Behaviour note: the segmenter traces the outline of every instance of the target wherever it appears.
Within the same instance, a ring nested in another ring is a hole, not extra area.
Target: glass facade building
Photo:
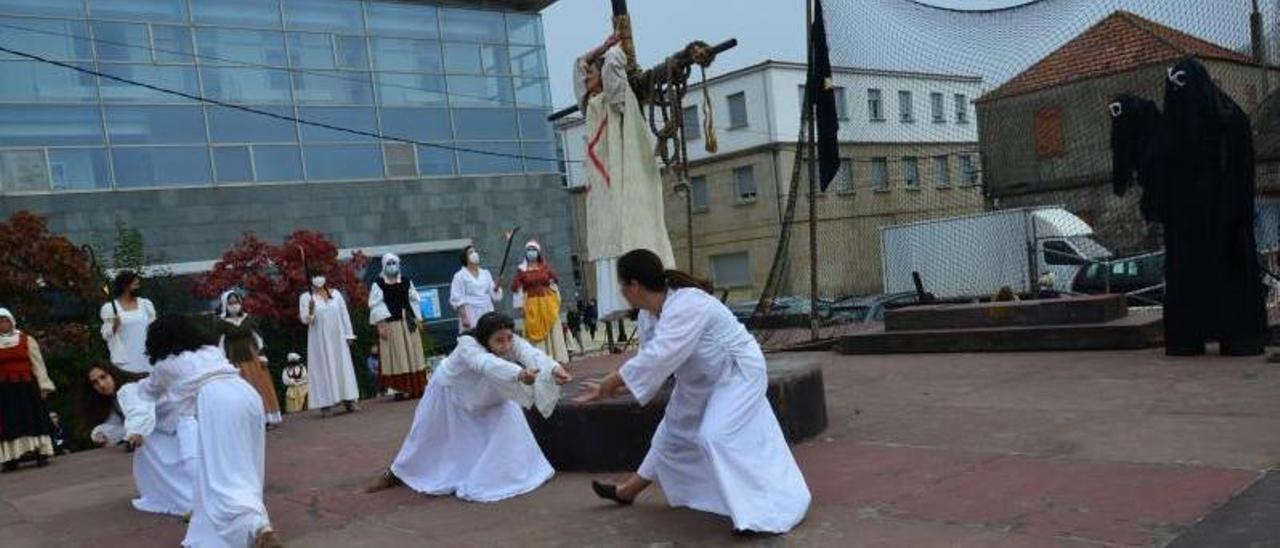
[[[0,52],[0,194],[17,194],[284,183],[384,180],[557,172],[557,150],[548,116],[550,97],[541,20],[536,13],[468,8],[386,0],[0,0],[0,47],[19,53]],[[199,101],[198,97],[278,115],[273,117]],[[400,137],[420,144],[378,139],[375,135]],[[299,124],[288,117],[330,126]],[[143,84],[121,82],[94,72]]]

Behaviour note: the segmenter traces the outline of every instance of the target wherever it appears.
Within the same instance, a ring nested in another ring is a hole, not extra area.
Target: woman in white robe
[[[152,302],[141,296],[141,279],[136,273],[129,271],[121,271],[114,280],[113,300],[100,307],[101,336],[107,344],[112,364],[125,371],[136,373],[150,372],[151,364],[145,353],[148,326],[156,319],[157,313]]]
[[[197,425],[192,417],[181,417],[177,411],[178,403],[165,395],[156,402],[144,396],[136,382],[139,378],[121,370],[112,371],[104,366],[93,366],[86,375],[92,390],[90,405],[107,411],[106,420],[94,428],[90,435],[92,440],[102,446],[125,443],[133,450],[133,475],[139,497],[130,501],[135,509],[145,512],[179,516],[192,513],[197,461]],[[103,420],[100,415],[91,420]]]
[[[494,310],[494,304],[503,299],[503,291],[487,269],[480,268],[480,257],[474,246],[469,246],[461,252],[460,261],[463,265],[453,277],[450,289],[450,305],[458,314],[460,333],[474,328],[476,321],[485,314]]]
[[[472,502],[493,502],[529,493],[553,477],[554,471],[539,448],[521,409],[536,405],[545,417],[553,411],[561,385],[573,379],[566,370],[514,333],[514,321],[503,313],[489,313],[479,319],[474,333],[459,338],[457,348],[439,365],[416,411],[414,421],[392,466],[369,491],[374,491],[402,483],[416,491],[431,495],[453,495]]]
[[[299,312],[301,321],[308,326],[307,363],[309,377],[308,396],[308,409],[321,409],[322,415],[328,416],[334,406],[340,403],[350,412],[357,410],[356,403],[360,396],[349,346],[355,336],[346,304],[341,292],[325,287],[326,279],[322,276],[315,276],[312,281],[312,289],[299,297]]]
[[[810,503],[810,493],[766,397],[768,379],[765,360],[759,345],[727,308],[705,290],[707,284],[680,272],[665,270],[659,257],[646,250],[635,250],[618,259],[619,283],[628,302],[640,310],[639,323],[642,341],[639,353],[597,384],[588,386],[580,401],[594,401],[617,392],[625,385],[641,404],[647,404],[673,374],[677,378],[664,415],[638,472],[619,485],[593,483],[597,495],[627,505],[654,480],[660,483],[669,504],[731,517],[735,531],[784,534],[803,520]]]
[[[167,315],[157,320],[149,330],[147,352],[155,360],[152,374],[138,382],[140,393],[153,400],[167,397],[173,400],[180,421],[194,420],[197,432],[197,466],[192,517],[183,542],[183,546],[229,548],[281,546],[272,528],[263,501],[265,450],[264,410],[261,398],[211,340],[206,340],[190,319],[176,315]]]

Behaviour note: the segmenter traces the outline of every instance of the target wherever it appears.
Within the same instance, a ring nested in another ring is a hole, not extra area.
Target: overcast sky
[[[1125,9],[1231,47],[1247,44],[1248,0],[824,0],[834,65],[982,75],[993,86],[1022,70],[1114,10]],[[741,45],[718,58],[709,76],[771,59],[804,61],[804,0],[630,0],[629,5],[641,65],[649,67],[696,38],[712,43],[734,37]],[[611,30],[608,0],[559,0],[543,13],[554,105],[561,107],[573,103],[571,76],[573,59],[600,42]],[[1277,20],[1272,9],[1280,0],[1264,0],[1269,22]],[[932,9],[923,4],[976,12],[969,13]],[[1025,5],[1019,9],[990,12],[981,11]]]

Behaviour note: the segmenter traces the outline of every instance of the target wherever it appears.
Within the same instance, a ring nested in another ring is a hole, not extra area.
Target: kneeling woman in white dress
[[[133,476],[139,495],[131,504],[140,511],[178,516],[190,514],[193,508],[194,485],[196,473],[196,423],[192,420],[180,421],[176,401],[165,396],[155,403],[143,395],[135,381],[145,378],[145,374],[130,373],[113,367],[98,365],[90,368],[87,378],[92,390],[87,391],[86,416],[90,421],[100,423],[91,431],[91,439],[99,445],[124,444],[133,451]]]
[[[514,333],[514,321],[503,313],[491,312],[480,317],[474,330],[458,338],[457,347],[437,368],[416,411],[412,426],[389,470],[368,491],[375,491],[403,483],[418,492],[433,495],[453,495],[472,502],[494,502],[531,492],[554,476],[554,471],[539,448],[520,407],[536,406],[546,416],[553,410],[560,386],[573,379],[560,365]]]
[[[198,435],[197,460],[193,514],[183,542],[183,546],[214,547],[280,546],[263,503],[265,456],[264,408],[261,398],[213,342],[202,335],[191,320],[177,315],[165,315],[150,326],[147,339],[147,353],[154,363],[150,376],[138,382],[140,393],[154,400],[166,397],[174,399],[179,420],[194,419]]]
[[[786,533],[803,520],[812,498],[766,397],[768,381],[765,359],[759,345],[726,307],[705,290],[706,284],[686,274],[665,269],[655,253],[635,249],[618,260],[618,278],[628,304],[640,310],[639,327],[642,341],[639,353],[585,392],[580,401],[593,401],[614,394],[625,385],[641,404],[647,404],[674,373],[676,381],[663,417],[638,472],[619,485],[593,483],[597,495],[625,505],[631,503],[653,480],[660,483],[668,503],[730,517],[737,532]]]

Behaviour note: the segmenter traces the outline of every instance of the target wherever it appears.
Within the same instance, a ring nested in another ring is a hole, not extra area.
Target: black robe
[[[1160,171],[1151,152],[1151,145],[1161,122],[1161,113],[1158,106],[1153,101],[1127,94],[1121,94],[1108,106],[1111,114],[1111,143],[1113,163],[1113,189],[1116,196],[1124,196],[1135,181],[1141,189],[1140,211],[1146,222],[1163,223],[1163,185],[1159,183]]]
[[[1190,355],[1203,353],[1206,340],[1218,339],[1223,355],[1255,355],[1263,353],[1266,329],[1265,295],[1254,232],[1254,153],[1250,120],[1240,107],[1214,84],[1204,65],[1190,57],[1171,67],[1166,84],[1163,113],[1151,150],[1154,173],[1149,182],[1162,187],[1160,211],[1165,227],[1165,275],[1166,285],[1164,315],[1167,354]]]

